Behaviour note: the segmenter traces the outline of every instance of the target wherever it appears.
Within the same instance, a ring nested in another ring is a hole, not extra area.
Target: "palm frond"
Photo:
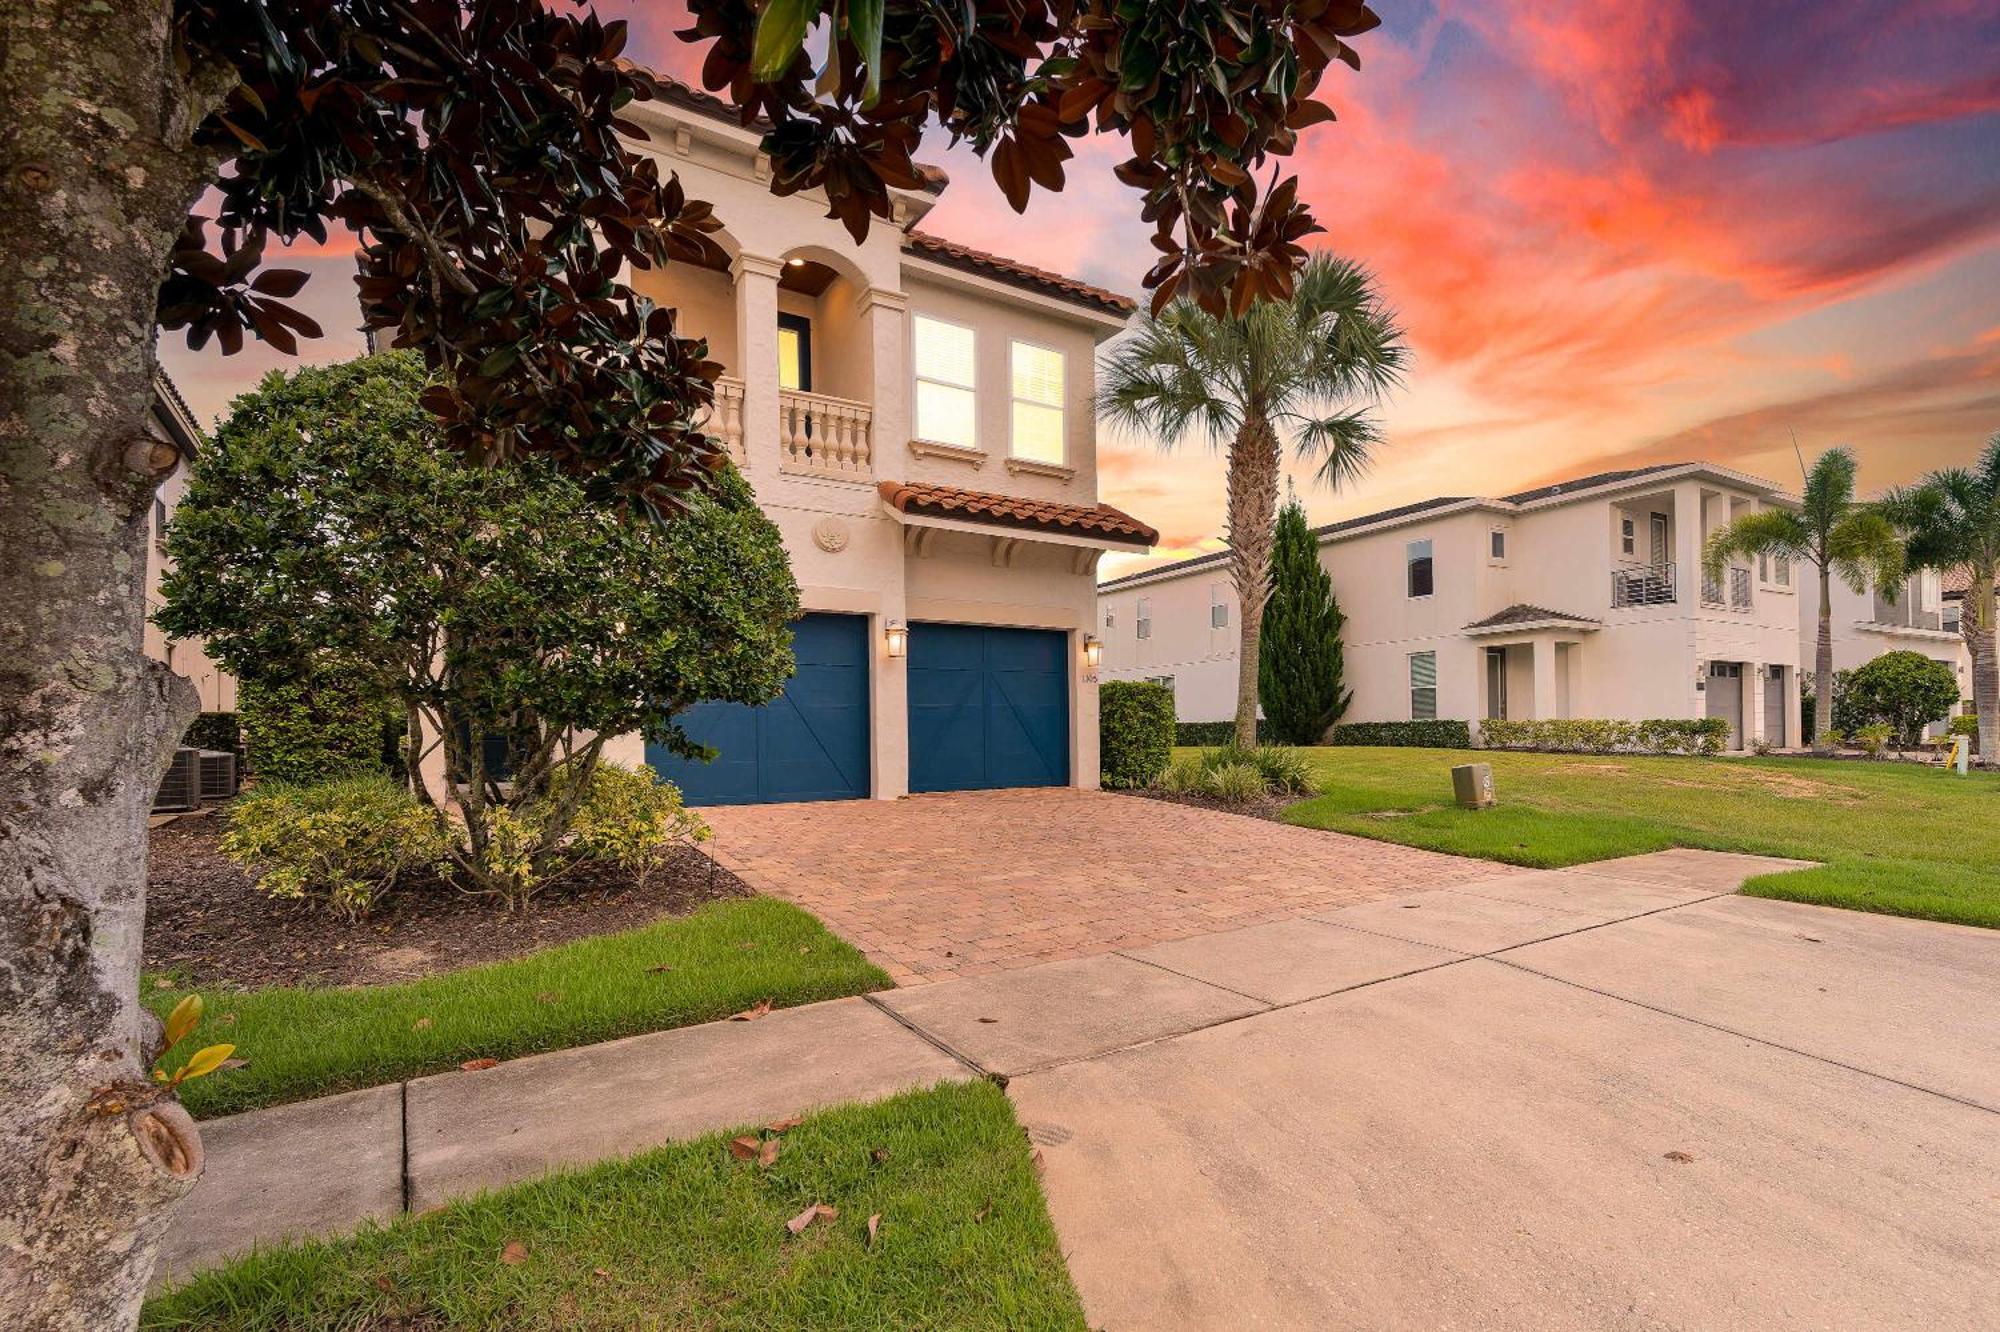
[[[1837,522],[1827,535],[1826,548],[1829,564],[1856,594],[1866,591],[1871,580],[1886,600],[1894,602],[1908,568],[1905,544],[1896,529],[1883,514],[1870,507],[1857,507]]]
[[[1719,578],[1731,559],[1761,556],[1781,556],[1797,561],[1810,560],[1812,552],[1812,533],[1800,514],[1787,509],[1766,509],[1744,515],[1710,534],[1703,551],[1703,570],[1711,578]]]

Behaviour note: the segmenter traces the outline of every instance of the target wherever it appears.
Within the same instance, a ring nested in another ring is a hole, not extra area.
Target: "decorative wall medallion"
[[[840,517],[826,516],[818,520],[812,530],[814,542],[823,551],[829,553],[839,553],[847,547],[850,540],[849,527]]]

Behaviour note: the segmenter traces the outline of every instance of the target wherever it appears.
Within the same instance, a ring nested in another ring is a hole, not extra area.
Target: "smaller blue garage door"
[[[728,703],[702,703],[681,714],[681,725],[693,739],[719,752],[708,764],[681,759],[659,746],[647,745],[647,762],[663,777],[679,785],[689,805],[706,805],[865,798],[869,793],[868,631],[865,617],[813,613],[792,626],[796,672],[777,701],[756,708]]]
[[[1064,785],[1069,782],[1068,677],[1067,634],[1057,631],[920,623],[911,627],[908,662],[910,789],[916,792]]]

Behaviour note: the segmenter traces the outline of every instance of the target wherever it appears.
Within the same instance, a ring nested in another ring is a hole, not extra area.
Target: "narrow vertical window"
[[[1137,601],[1135,616],[1135,634],[1138,639],[1150,639],[1152,623],[1150,600],[1142,597]]]
[[[1022,341],[1011,342],[1012,456],[1025,460],[1061,464],[1066,457],[1064,412],[1065,368],[1061,352]]]
[[[1434,720],[1437,715],[1437,679],[1436,654],[1433,650],[1409,654],[1411,719],[1416,720]]]
[[[1410,598],[1428,597],[1434,592],[1433,544],[1430,539],[1409,542],[1406,549],[1407,594]]]
[[[1229,623],[1229,609],[1223,587],[1219,585],[1211,586],[1211,628],[1217,629],[1226,628]]]
[[[920,315],[913,317],[914,363],[916,375],[915,432],[920,439],[969,449],[977,447],[976,412],[976,338],[973,329]]]

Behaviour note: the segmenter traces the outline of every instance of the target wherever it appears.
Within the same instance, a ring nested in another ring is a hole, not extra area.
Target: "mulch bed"
[[[1226,801],[1210,796],[1192,793],[1169,793],[1148,787],[1117,792],[1127,795],[1277,822],[1282,811],[1298,801],[1299,797],[1264,795],[1245,801]]]
[[[444,884],[405,885],[367,917],[355,922],[306,904],[272,900],[255,891],[248,876],[217,851],[221,819],[192,815],[151,830],[144,959],[146,970],[173,974],[176,984],[217,988],[388,983],[519,956],[578,939],[630,929],[666,917],[685,915],[707,902],[750,895],[749,888],[698,850],[684,850],[640,887],[628,873],[611,868],[579,870],[537,897],[526,911],[511,913],[492,900],[465,895]]]

